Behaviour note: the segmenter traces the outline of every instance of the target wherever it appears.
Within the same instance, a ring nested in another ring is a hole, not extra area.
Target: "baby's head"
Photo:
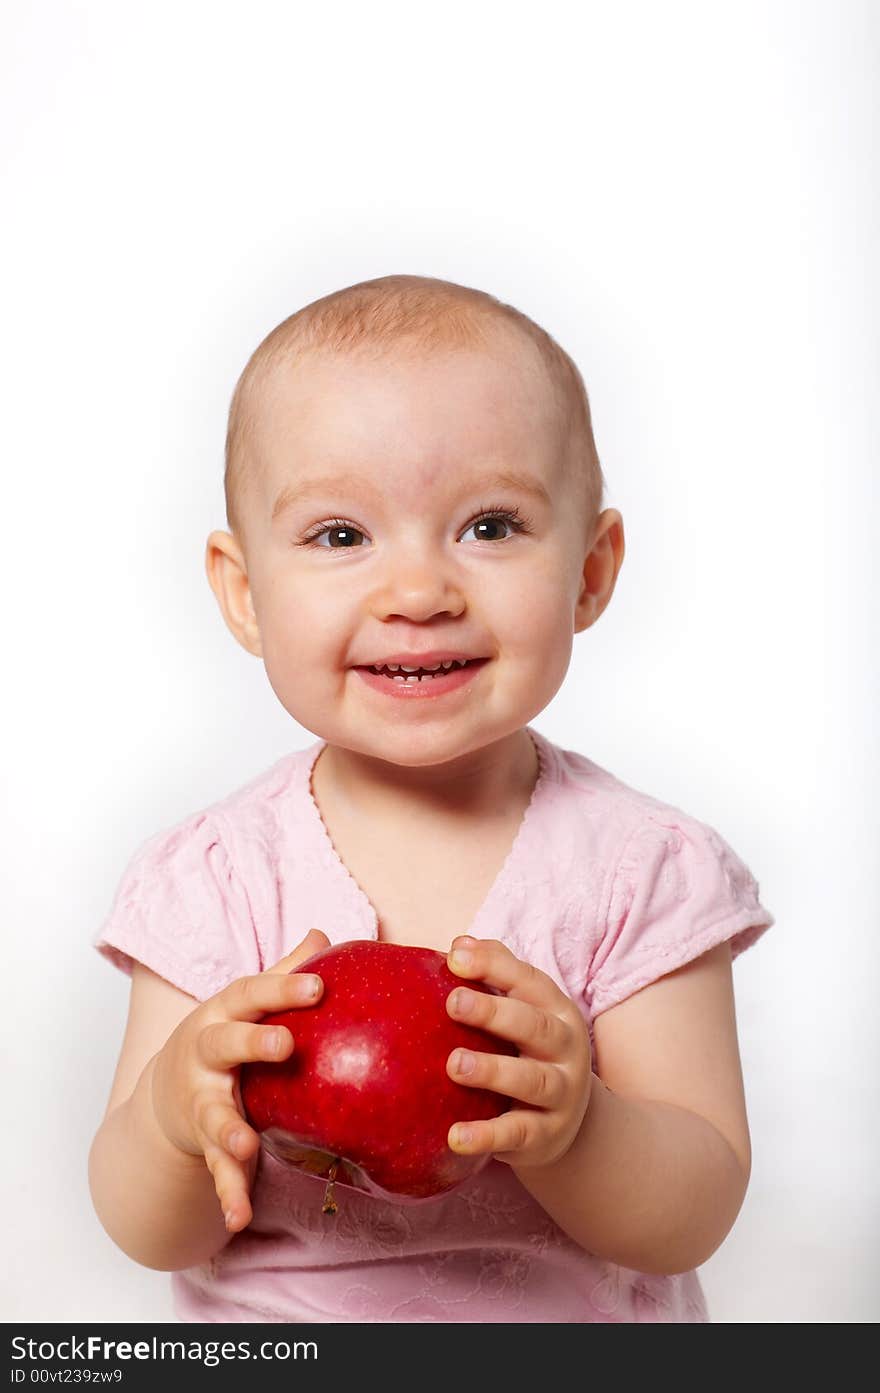
[[[294,719],[331,743],[400,764],[429,765],[481,748],[517,731],[546,706],[561,684],[570,660],[573,635],[593,624],[611,597],[624,552],[622,519],[616,510],[601,511],[604,483],[593,438],[588,400],[578,369],[555,341],[526,316],[479,290],[418,276],[390,276],[346,288],[308,305],[274,329],[252,355],[236,387],[229,418],[225,484],[229,531],[210,534],[206,560],[209,579],[231,632],[248,651],[263,658],[272,687]],[[361,670],[402,655],[479,658],[463,682],[426,678],[415,693],[388,677],[372,679]]]

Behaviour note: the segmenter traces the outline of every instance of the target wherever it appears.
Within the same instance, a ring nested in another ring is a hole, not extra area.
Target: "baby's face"
[[[276,696],[298,723],[335,745],[398,764],[427,766],[476,750],[516,732],[547,705],[561,685],[570,660],[573,634],[593,621],[608,597],[592,595],[584,575],[588,544],[581,493],[567,481],[547,378],[530,348],[504,345],[497,352],[459,351],[414,361],[398,354],[376,363],[350,356],[314,358],[294,370],[277,367],[258,397],[256,450],[261,469],[244,504],[241,600],[254,614],[244,629],[227,620],[247,649],[262,656]],[[401,660],[403,654],[431,665],[454,656],[476,660],[457,677],[425,678],[417,685],[369,673],[369,666]]]

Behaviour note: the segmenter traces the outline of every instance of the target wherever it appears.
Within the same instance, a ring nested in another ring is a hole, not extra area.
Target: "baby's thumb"
[[[296,970],[300,964],[317,953],[330,946],[330,941],[326,934],[319,930],[312,928],[298,946],[266,971],[281,974],[287,974]]]

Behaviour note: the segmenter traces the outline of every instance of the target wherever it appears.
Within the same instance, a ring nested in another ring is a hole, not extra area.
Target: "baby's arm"
[[[251,1221],[249,1195],[259,1152],[259,1138],[240,1116],[236,1065],[252,1058],[278,1059],[290,1054],[291,1036],[278,1054],[266,1048],[270,1030],[252,1023],[267,1012],[312,1004],[304,991],[307,979],[292,973],[297,964],[328,944],[325,936],[313,930],[300,946],[273,969],[257,977],[240,979],[202,1005],[144,967],[135,963],[127,1029],[106,1113],[92,1144],[89,1160],[89,1184],[96,1213],[111,1239],[137,1263],[161,1270],[177,1270],[204,1262],[224,1246],[232,1233]]]
[[[486,940],[469,944],[475,960],[466,972],[508,992],[508,999],[474,994],[469,1020],[513,1041],[520,1047],[520,1059],[481,1053],[477,1069],[464,1079],[449,1069],[458,1082],[492,1088],[527,1104],[488,1122],[471,1124],[472,1140],[465,1148],[450,1140],[456,1151],[489,1152],[508,1163],[536,1200],[577,1243],[597,1256],[635,1270],[666,1275],[686,1271],[706,1261],[726,1237],[741,1207],[750,1175],[750,1144],[736,1031],[729,944],[722,944],[595,1018],[594,1031],[597,1070],[589,1075],[586,1107],[573,1138],[558,1155],[554,1138],[568,1136],[566,1117],[578,1117],[571,1079],[583,1077],[582,1038],[570,1001],[547,976],[515,958],[503,945]]]

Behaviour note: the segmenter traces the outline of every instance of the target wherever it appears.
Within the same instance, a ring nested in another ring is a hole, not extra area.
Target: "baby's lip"
[[[402,653],[375,658],[366,663],[354,665],[363,667],[391,665],[418,667],[429,667],[446,661],[475,662],[487,661],[484,655],[476,655],[453,650],[435,650],[418,654]]]

